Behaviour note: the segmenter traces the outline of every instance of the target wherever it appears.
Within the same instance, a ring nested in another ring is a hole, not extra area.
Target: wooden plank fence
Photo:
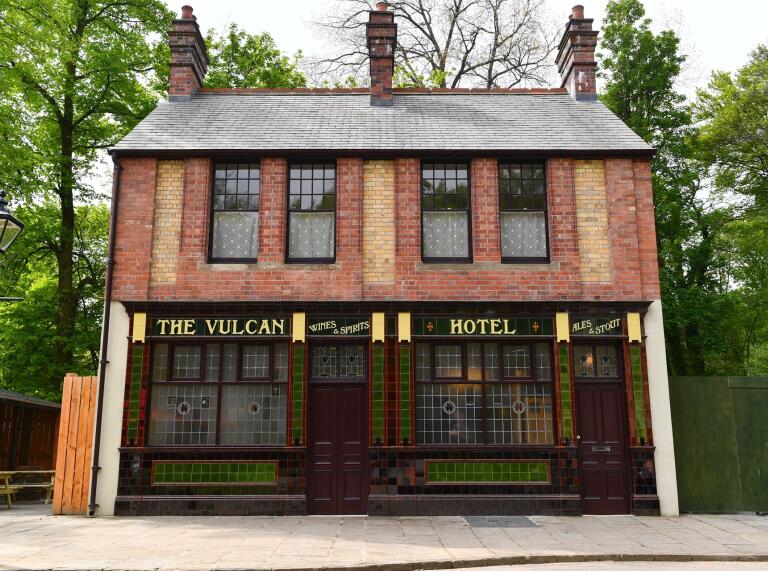
[[[81,377],[71,373],[66,375],[64,381],[58,443],[53,504],[54,515],[69,514],[87,514],[90,480],[95,408],[97,393],[97,377]]]

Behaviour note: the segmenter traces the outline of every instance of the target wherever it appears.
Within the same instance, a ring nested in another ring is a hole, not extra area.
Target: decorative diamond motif
[[[424,257],[431,258],[465,258],[469,256],[468,239],[468,212],[435,211],[423,212],[423,223]]]
[[[546,257],[546,228],[544,212],[501,212],[501,231],[502,253],[503,257]]]

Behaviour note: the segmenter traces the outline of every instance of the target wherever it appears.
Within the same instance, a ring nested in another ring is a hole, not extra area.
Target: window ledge
[[[559,271],[561,262],[557,261],[534,263],[517,262],[513,263],[499,261],[497,262],[452,263],[417,262],[415,269],[420,272],[441,271],[473,272],[480,271],[500,271],[512,273],[536,272],[545,271]]]
[[[243,263],[221,262],[203,262],[198,265],[198,270],[215,272],[220,271],[233,272],[231,271],[246,272],[265,272],[278,270],[283,271],[304,271],[308,270],[317,271],[335,271],[340,269],[340,265],[336,262],[332,263],[307,263],[293,262],[289,263],[277,262],[260,262],[256,263],[248,262]]]

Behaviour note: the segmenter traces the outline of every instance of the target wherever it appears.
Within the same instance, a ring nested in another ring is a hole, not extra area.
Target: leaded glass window
[[[365,378],[365,346],[357,344],[325,344],[313,346],[311,352],[311,379],[316,380],[359,380]]]
[[[550,343],[514,343],[476,342],[448,344],[419,342],[415,344],[416,413],[417,440],[418,444],[551,444],[554,440],[554,428],[552,394],[552,348]]]
[[[213,261],[255,261],[258,255],[259,239],[260,163],[220,163],[215,166],[214,173],[212,207],[213,215],[210,251],[210,256]]]
[[[425,260],[438,261],[467,261],[471,260],[470,245],[470,203],[469,172],[468,163],[422,163],[421,177],[422,217],[422,255]]]
[[[306,163],[291,165],[289,174],[288,254],[287,259],[293,261],[330,262],[335,259],[336,181],[336,168],[334,163]]]
[[[153,345],[151,411],[149,444],[166,446],[201,445],[282,445],[286,443],[287,419],[287,386],[290,352],[288,343],[250,344],[226,343],[209,343],[194,345],[172,345],[161,343]]]
[[[574,345],[574,359],[575,373],[577,377],[592,378],[619,378],[619,358],[617,346],[610,344],[602,344],[598,345]]]
[[[543,164],[499,163],[499,192],[502,259],[506,261],[546,261],[548,257],[547,226],[547,206],[545,173]]]

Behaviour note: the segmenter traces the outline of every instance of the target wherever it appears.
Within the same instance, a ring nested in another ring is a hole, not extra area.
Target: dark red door
[[[576,382],[579,436],[580,470],[582,485],[583,511],[587,514],[621,514],[629,512],[629,490],[626,449],[624,411],[623,384],[615,382],[593,383]]]
[[[359,384],[322,381],[310,384],[309,415],[309,430],[310,448],[309,453],[308,510],[310,514],[363,514],[367,512],[368,481],[367,458],[367,406],[365,384]]]

